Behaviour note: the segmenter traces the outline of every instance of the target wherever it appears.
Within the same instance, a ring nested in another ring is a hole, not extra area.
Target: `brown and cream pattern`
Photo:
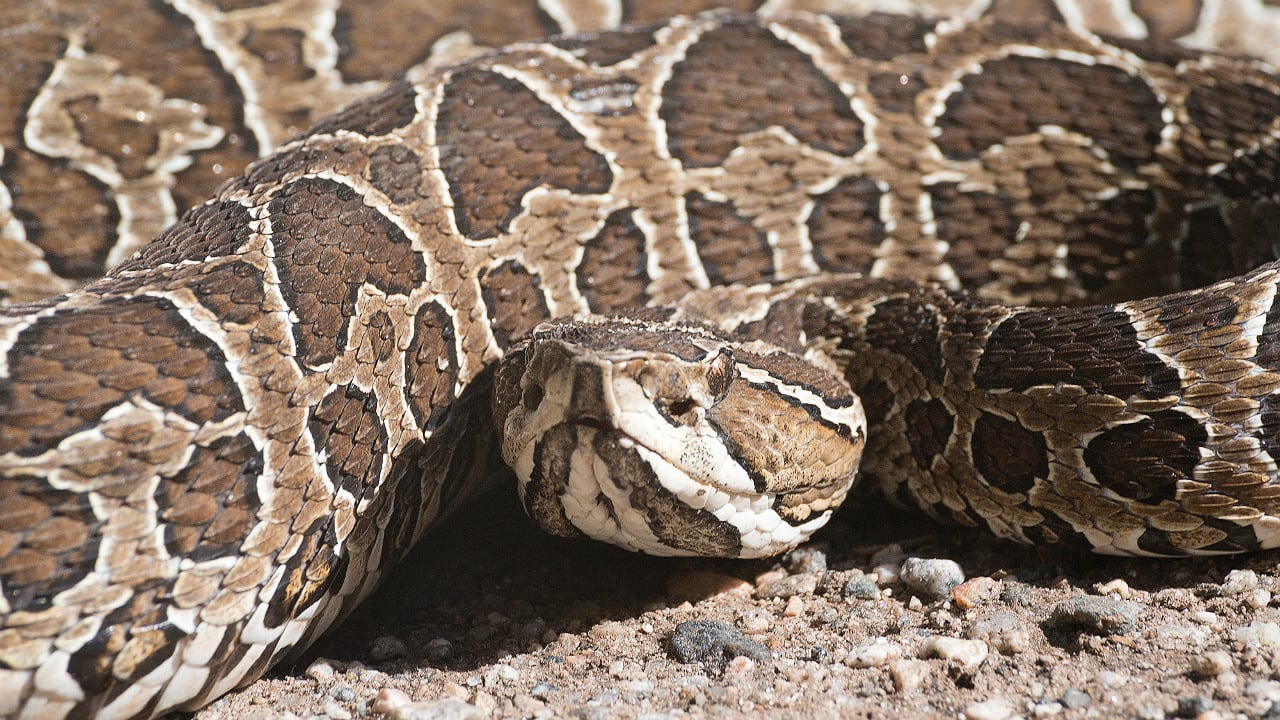
[[[613,1],[518,4],[500,24],[482,12],[463,34],[467,3],[424,3],[415,44],[393,42],[411,21],[379,22],[375,9],[315,1],[134,3],[126,1],[58,8],[23,1],[0,10],[21,60],[0,82],[0,275],[13,306],[0,310],[0,717],[144,717],[203,704],[303,648],[351,608],[440,516],[499,477],[488,398],[496,362],[543,319],[677,303],[670,313],[837,368],[868,409],[867,480],[934,514],[1021,540],[1141,554],[1232,552],[1276,545],[1280,319],[1273,248],[1280,79],[1265,63],[1131,39],[1136,34],[1214,43],[1230,27],[1245,44],[1274,26],[1279,10],[1259,0],[1157,3],[941,2],[910,16],[769,2],[759,15],[716,13],[628,18]],[[626,20],[648,22],[619,31],[512,44],[525,29],[590,30]],[[405,76],[332,116],[319,116],[388,79],[383,67]],[[173,47],[167,63],[129,61],[139,47]]]

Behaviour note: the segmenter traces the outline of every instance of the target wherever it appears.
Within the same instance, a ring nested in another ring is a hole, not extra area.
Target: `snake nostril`
[[[542,386],[537,383],[530,383],[523,388],[521,401],[528,411],[534,411],[539,407],[544,397],[544,391]]]
[[[691,399],[684,399],[670,402],[666,407],[668,413],[671,417],[679,419],[692,413],[696,406],[695,402]]]

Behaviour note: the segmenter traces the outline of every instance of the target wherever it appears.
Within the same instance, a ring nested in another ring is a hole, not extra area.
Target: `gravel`
[[[1057,549],[1029,549],[879,509],[861,517],[837,518],[834,531],[783,559],[745,562],[646,558],[587,543],[548,538],[528,526],[515,502],[499,497],[433,535],[345,625],[333,631],[307,656],[196,714],[196,720],[420,717],[587,718],[919,717],[984,718],[1248,718],[1280,714],[1280,608],[1271,597],[1280,587],[1278,555],[1159,562],[1096,557]],[[962,564],[968,579],[936,599],[906,584],[908,557]],[[716,628],[709,641],[688,643],[707,659],[688,662],[675,654],[674,641],[702,623]]]

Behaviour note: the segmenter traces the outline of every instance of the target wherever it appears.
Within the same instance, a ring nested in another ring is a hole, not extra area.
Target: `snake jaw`
[[[661,326],[642,330],[633,322],[588,320],[540,326],[530,341],[513,349],[496,372],[494,411],[505,459],[517,472],[526,509],[546,530],[563,535],[585,535],[648,554],[752,557],[776,554],[800,543],[824,524],[850,488],[866,434],[858,400],[830,376],[814,386],[814,366],[773,348],[734,345],[702,328]]]

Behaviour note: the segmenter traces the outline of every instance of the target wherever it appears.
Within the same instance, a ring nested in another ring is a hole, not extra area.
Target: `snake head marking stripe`
[[[493,408],[504,458],[516,470],[527,509],[547,530],[564,535],[585,535],[652,554],[710,554],[734,557],[769,556],[798,544],[823,525],[850,488],[865,441],[865,421],[859,401],[841,381],[793,355],[759,342],[734,343],[701,327],[664,324],[643,326],[632,320],[592,319],[545,323],[509,354],[497,371]]]

